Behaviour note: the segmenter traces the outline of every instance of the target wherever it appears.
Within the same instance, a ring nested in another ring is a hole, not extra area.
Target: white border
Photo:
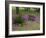
[[[43,6],[41,5],[32,5],[20,4],[9,4],[9,35],[14,35],[25,34],[34,34],[39,33],[43,33]],[[31,7],[40,8],[40,30],[36,30],[28,31],[12,31],[12,6],[19,7]]]

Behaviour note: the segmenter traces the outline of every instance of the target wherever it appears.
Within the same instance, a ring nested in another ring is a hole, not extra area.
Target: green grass
[[[30,30],[28,31],[35,30],[40,30],[40,24],[36,22],[32,22],[31,20],[30,24],[25,25],[24,23],[22,28],[21,25],[20,25],[18,30],[15,31],[21,31]]]

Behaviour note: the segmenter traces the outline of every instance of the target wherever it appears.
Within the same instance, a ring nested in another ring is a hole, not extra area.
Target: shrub
[[[24,20],[20,17],[22,16],[17,16],[16,19],[16,23],[20,24],[24,23]]]

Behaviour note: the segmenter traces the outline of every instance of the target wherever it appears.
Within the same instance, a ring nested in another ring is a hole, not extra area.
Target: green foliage
[[[16,19],[16,23],[21,24],[25,21],[20,17],[22,16],[17,16]]]
[[[15,14],[16,12],[16,7],[12,7],[12,14]]]

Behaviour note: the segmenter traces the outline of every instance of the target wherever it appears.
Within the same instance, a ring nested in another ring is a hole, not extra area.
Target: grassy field
[[[40,9],[39,8],[26,8],[26,7],[18,7],[16,8],[16,7],[12,7],[12,29],[13,31],[25,31],[25,30],[40,30]],[[24,16],[25,18],[23,18]],[[26,17],[28,17],[26,18]],[[22,18],[23,18],[23,19]],[[24,19],[24,20],[23,20]],[[15,22],[14,21],[15,21]],[[14,22],[14,23],[13,23]]]

